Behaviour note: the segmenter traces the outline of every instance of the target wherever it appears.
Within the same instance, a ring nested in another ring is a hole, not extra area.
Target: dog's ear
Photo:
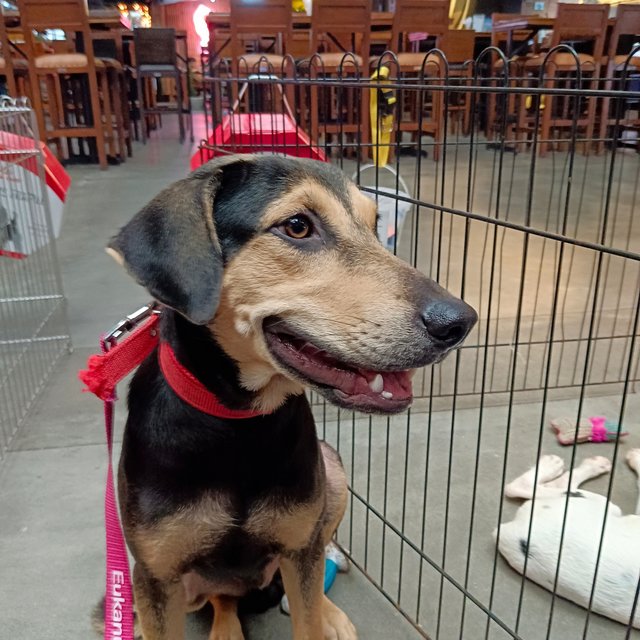
[[[117,261],[122,263],[137,282],[146,288],[156,300],[180,312],[194,324],[205,324],[213,318],[219,301],[223,267],[223,258],[214,223],[215,200],[225,167],[238,162],[248,162],[248,157],[231,156],[207,163],[186,178],[177,182],[163,191],[148,204],[110,241],[107,250]]]

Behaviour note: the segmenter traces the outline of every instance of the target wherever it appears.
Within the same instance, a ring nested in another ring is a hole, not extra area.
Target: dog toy
[[[621,432],[619,424],[600,416],[594,416],[589,418],[580,420],[576,426],[575,420],[568,418],[560,418],[551,420],[550,422],[559,443],[563,445],[586,442],[602,443],[615,441],[618,437],[622,438],[628,435],[628,432]]]
[[[344,573],[348,571],[349,567],[348,560],[342,551],[332,542],[325,548],[325,564],[324,587],[324,593],[328,593],[334,582],[338,572]],[[281,611],[289,616],[290,611],[287,597],[285,594],[281,601]]]

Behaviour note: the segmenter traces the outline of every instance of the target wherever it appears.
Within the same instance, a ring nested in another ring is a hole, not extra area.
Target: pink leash
[[[157,326],[159,316],[154,313],[154,307],[150,305],[129,316],[100,341],[101,354],[91,356],[86,370],[79,372],[79,377],[86,385],[88,390],[96,394],[104,403],[105,428],[108,454],[108,464],[105,499],[106,563],[105,621],[104,640],[134,640],[134,624],[133,597],[127,549],[120,521],[113,476],[113,430],[117,383],[140,364],[153,350],[158,343]],[[132,330],[136,325],[147,318],[146,322],[119,344],[117,340],[124,332]]]
[[[104,410],[106,434],[108,453],[108,465],[105,498],[106,560],[105,624],[104,636],[105,640],[134,640],[134,625],[133,598],[127,550],[120,522],[113,477],[112,453],[113,447],[113,428],[115,395],[113,399],[105,401]]]
[[[108,467],[105,498],[106,555],[107,570],[105,604],[105,640],[134,640],[134,626],[133,601],[127,550],[121,525],[114,485],[112,457],[113,447],[113,425],[117,383],[142,363],[159,344],[159,310],[152,304],[142,308],[122,321],[100,341],[101,353],[90,357],[87,364],[87,369],[79,372],[79,377],[89,390],[104,402],[105,427],[108,452]],[[261,416],[260,412],[249,410],[236,410],[225,407],[216,396],[179,363],[171,347],[161,342],[159,352],[160,367],[166,380],[176,394],[186,402],[202,412],[225,419],[241,419]],[[121,343],[117,343],[118,338],[128,331],[133,331]]]

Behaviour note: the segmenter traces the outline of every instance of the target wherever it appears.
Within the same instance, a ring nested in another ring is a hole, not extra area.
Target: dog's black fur
[[[202,413],[179,398],[164,379],[155,351],[134,374],[128,398],[129,413],[125,430],[119,473],[120,504],[127,542],[135,558],[134,585],[140,617],[148,640],[176,640],[181,634],[181,615],[176,608],[188,592],[184,577],[197,580],[198,606],[210,599],[217,613],[211,638],[242,638],[232,603],[230,612],[227,596],[247,596],[244,609],[252,604],[260,608],[280,595],[276,587],[259,594],[267,568],[279,561],[292,609],[294,637],[315,640],[332,628],[340,640],[354,640],[355,630],[341,611],[322,597],[323,550],[341,518],[346,504],[346,482],[337,453],[318,441],[311,409],[305,395],[298,391],[287,396],[268,414],[242,420],[224,419]],[[295,260],[307,260],[313,252],[329,252],[345,270],[375,267],[396,279],[399,299],[404,305],[397,339],[403,350],[401,370],[434,362],[462,339],[475,321],[475,312],[423,276],[389,255],[376,243],[374,206],[361,196],[338,169],[327,164],[272,157],[227,159],[209,164],[160,194],[113,239],[111,247],[133,276],[162,304],[161,339],[172,347],[178,360],[229,409],[253,409],[259,394],[243,386],[240,365],[228,353],[212,323],[220,304],[226,270],[252,245],[257,255],[276,255],[266,270],[287,262],[292,281],[296,273]],[[314,242],[296,243],[278,231],[271,235],[262,222],[270,208],[305,183],[309,193],[326,193],[319,235]],[[367,318],[353,342],[374,341],[378,354],[367,355],[369,367],[356,360],[352,367],[395,371],[393,346],[370,330],[383,325]],[[440,327],[456,323],[455,332],[442,338],[425,330],[427,302]],[[221,531],[194,533],[195,539],[183,542],[200,523],[222,521]],[[288,381],[295,372],[275,368],[274,373]],[[372,292],[379,274],[367,274]],[[215,624],[230,625],[218,637]],[[350,244],[348,234],[354,229],[358,237]],[[188,523],[181,519],[191,509]]]
[[[122,451],[121,468],[128,490],[126,504],[135,505],[137,523],[148,524],[174,512],[206,491],[230,492],[237,520],[242,521],[257,498],[276,492],[279,500],[296,504],[309,499],[315,489],[316,477],[308,472],[320,463],[315,425],[306,395],[291,396],[282,407],[270,414],[237,421],[207,415],[188,405],[175,394],[164,379],[155,352],[146,360],[133,377],[128,398],[129,412]],[[194,325],[175,312],[167,309],[162,314],[162,336],[174,349],[179,360],[230,408],[243,409],[247,407],[246,394],[239,386],[234,365],[215,342],[206,328]],[[282,552],[275,544],[252,540],[238,530],[231,530],[214,554],[191,559],[185,570],[192,566],[205,576],[209,573],[208,567],[215,565],[218,572],[223,569],[247,574],[260,563],[256,558]]]

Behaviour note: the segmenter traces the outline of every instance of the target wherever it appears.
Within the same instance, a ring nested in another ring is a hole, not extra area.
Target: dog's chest
[[[183,568],[182,580],[188,601],[193,602],[202,594],[213,595],[221,594],[233,596],[241,596],[249,590],[263,588],[269,584],[278,568],[281,550],[279,545],[248,534],[242,529],[232,529],[225,534],[212,549],[204,549]]]
[[[304,549],[314,537],[318,526],[322,522],[323,504],[319,499],[306,504],[292,505],[285,509],[268,502],[258,503],[241,523],[236,516],[224,529],[212,529],[216,536],[215,542],[210,538],[208,546],[204,539],[201,552],[182,567],[182,578],[188,602],[195,602],[203,594],[220,594],[240,596],[250,590],[263,588],[269,584],[278,568],[281,556]]]

